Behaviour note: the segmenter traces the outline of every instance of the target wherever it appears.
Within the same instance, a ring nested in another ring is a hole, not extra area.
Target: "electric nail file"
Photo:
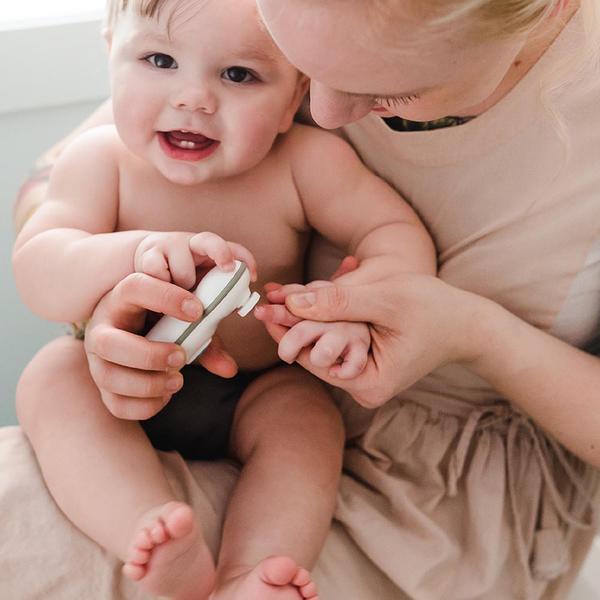
[[[235,269],[231,271],[223,271],[219,267],[215,267],[204,276],[194,292],[204,307],[204,312],[199,319],[191,323],[187,322],[165,315],[156,324],[147,334],[146,338],[153,341],[174,342],[184,349],[188,364],[192,363],[209,345],[220,321],[237,309],[239,315],[245,317],[254,307],[260,298],[258,292],[251,292],[249,288],[250,280],[250,274],[245,263],[235,260]]]

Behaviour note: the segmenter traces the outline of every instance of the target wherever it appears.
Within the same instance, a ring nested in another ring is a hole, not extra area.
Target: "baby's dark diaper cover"
[[[240,373],[229,380],[215,375],[198,365],[188,365],[181,370],[184,380],[184,385],[161,411],[151,418],[140,422],[155,449],[166,451],[175,450],[188,460],[207,460],[228,457],[229,438],[236,406],[244,390],[260,373]]]

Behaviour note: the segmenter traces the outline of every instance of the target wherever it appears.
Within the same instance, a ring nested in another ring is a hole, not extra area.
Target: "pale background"
[[[14,239],[11,218],[12,204],[20,183],[24,180],[36,157],[80,122],[108,95],[104,48],[100,33],[104,0],[22,0],[18,2],[3,2],[0,17],[0,116],[0,191],[1,205],[0,226],[0,278],[2,282],[0,339],[2,346],[0,357],[0,425],[15,424],[14,394],[19,375],[28,360],[42,345],[64,331],[63,326],[46,322],[32,315],[18,299],[11,274],[10,251]],[[571,600],[600,600],[600,542],[597,542]]]

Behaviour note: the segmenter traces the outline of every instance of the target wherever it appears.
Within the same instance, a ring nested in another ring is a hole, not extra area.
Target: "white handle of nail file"
[[[154,341],[174,342],[180,345],[185,351],[187,364],[193,362],[209,345],[220,321],[236,310],[243,318],[254,308],[260,297],[258,293],[249,291],[250,276],[247,266],[242,261],[235,261],[235,269],[231,271],[224,271],[217,267],[208,272],[201,281],[194,292],[204,307],[204,313],[200,319],[192,323],[187,322],[165,315],[156,324],[146,335],[147,339]]]

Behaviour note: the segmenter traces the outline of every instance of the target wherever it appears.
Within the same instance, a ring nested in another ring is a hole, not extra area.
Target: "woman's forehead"
[[[464,53],[460,46],[446,36],[432,36],[427,40],[418,34],[413,23],[398,19],[387,36],[379,29],[386,26],[369,19],[363,2],[341,2],[337,0],[322,0],[318,3],[311,0],[258,0],[259,10],[270,33],[289,60],[310,77],[335,89],[355,93],[396,94],[411,90],[425,89],[442,84],[449,79]]]

